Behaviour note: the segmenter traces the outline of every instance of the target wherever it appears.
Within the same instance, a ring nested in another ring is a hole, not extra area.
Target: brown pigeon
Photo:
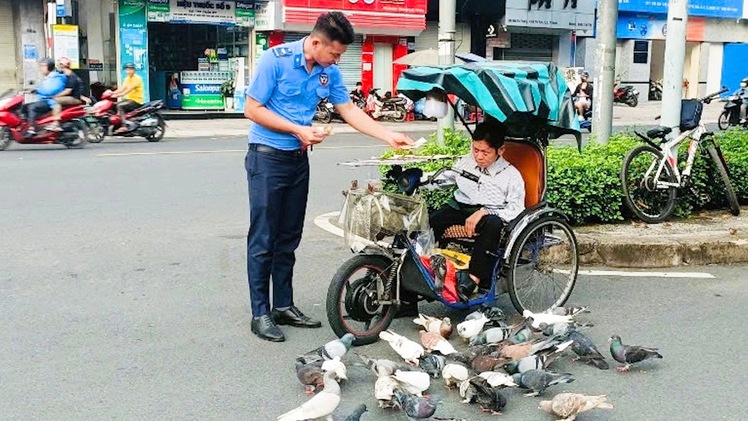
[[[561,417],[560,421],[574,421],[579,414],[595,408],[606,409],[612,409],[613,407],[607,400],[606,395],[594,396],[587,396],[579,394],[569,393],[559,393],[551,400],[541,401],[539,408],[546,412]]]

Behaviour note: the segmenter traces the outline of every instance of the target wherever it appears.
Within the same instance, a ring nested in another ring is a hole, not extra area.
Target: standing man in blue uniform
[[[245,116],[253,122],[249,132],[249,145],[245,163],[248,181],[250,223],[247,241],[247,269],[253,317],[250,330],[262,339],[277,342],[286,340],[278,325],[288,325],[305,328],[319,328],[322,323],[305,316],[294,304],[292,283],[295,252],[301,239],[309,186],[309,167],[307,150],[325,139],[327,133],[321,128],[313,128],[311,124],[317,103],[325,97],[330,101],[345,121],[360,132],[379,139],[396,148],[414,143],[408,136],[390,130],[373,120],[351,102],[337,63],[355,38],[353,28],[341,12],[329,12],[319,17],[311,34],[302,40],[277,46],[263,53],[258,62],[253,80],[246,91]],[[272,307],[269,299],[272,278]]]

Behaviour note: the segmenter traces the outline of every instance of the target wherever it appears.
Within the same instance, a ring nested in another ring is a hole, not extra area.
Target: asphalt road
[[[307,400],[293,370],[293,357],[333,338],[323,313],[327,284],[338,266],[351,255],[339,239],[313,225],[314,216],[340,208],[343,190],[350,180],[376,172],[338,167],[337,162],[380,154],[382,150],[378,142],[354,135],[338,135],[315,150],[312,160],[312,185],[304,239],[297,255],[296,303],[310,315],[324,320],[322,330],[285,329],[289,341],[280,345],[261,341],[251,335],[245,267],[245,239],[247,228],[246,184],[243,163],[244,139],[194,139],[120,143],[108,140],[81,150],[14,145],[0,154],[0,254],[4,266],[0,272],[0,362],[0,419],[17,420],[145,419],[182,420],[269,420]],[[677,270],[714,274],[714,279],[602,276],[581,276],[570,303],[590,305],[593,312],[587,318],[596,324],[589,332],[603,350],[610,335],[619,333],[627,343],[659,347],[665,358],[626,375],[562,361],[555,368],[575,374],[576,382],[549,390],[547,396],[563,391],[608,395],[616,409],[586,413],[581,420],[742,420],[742,398],[748,391],[748,366],[744,355],[748,334],[740,328],[748,301],[748,273],[744,267],[690,267]],[[351,366],[338,414],[343,414],[362,401],[371,409],[361,420],[407,419],[403,414],[375,409],[372,375],[360,367]],[[455,392],[448,392],[435,380],[430,392],[445,399],[436,416],[481,420],[496,419],[460,402]],[[553,420],[537,409],[538,399],[512,392],[503,420]],[[397,357],[384,343],[356,349],[371,356]],[[394,322],[395,331],[416,338],[417,328],[405,318]],[[445,310],[437,304],[427,304],[420,310],[439,315]]]

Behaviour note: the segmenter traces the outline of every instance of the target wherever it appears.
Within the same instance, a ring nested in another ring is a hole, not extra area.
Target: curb
[[[684,266],[697,266],[717,264],[733,264],[748,263],[748,239],[744,235],[735,237],[715,232],[691,235],[625,236],[610,234],[592,234],[575,231],[578,243],[581,265],[644,269],[649,268],[662,268]],[[344,232],[336,223],[339,212],[335,211],[317,216],[314,220],[316,226],[334,235],[342,237]]]

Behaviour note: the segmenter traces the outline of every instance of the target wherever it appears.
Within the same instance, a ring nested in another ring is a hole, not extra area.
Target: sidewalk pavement
[[[229,137],[246,136],[248,132],[249,121],[243,118],[233,119],[167,120],[167,126],[166,137],[170,138],[221,137]],[[634,108],[623,105],[615,105],[613,124],[618,127],[622,127],[638,125],[653,126],[659,125],[655,117],[661,113],[661,102],[643,102]],[[413,122],[396,123],[384,122],[385,126],[401,132],[425,132],[436,131],[437,126],[436,122],[424,121],[411,121]],[[723,104],[718,102],[705,106],[702,120],[706,123],[716,123],[718,117],[722,110]],[[330,123],[335,134],[354,133],[354,129],[345,123],[339,122]]]

